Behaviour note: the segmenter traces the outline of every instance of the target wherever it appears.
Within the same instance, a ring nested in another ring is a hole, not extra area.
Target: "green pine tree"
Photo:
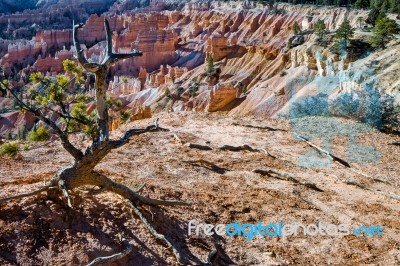
[[[385,14],[380,11],[380,10],[376,8],[372,8],[368,15],[367,20],[366,18],[366,23],[370,24],[370,25],[374,26],[377,20],[385,16]]]
[[[339,27],[336,31],[335,37],[337,41],[341,44],[343,49],[347,49],[348,43],[348,41],[352,38],[354,34],[354,30],[351,26],[348,19],[345,19],[344,21]]]
[[[293,26],[293,29],[292,30],[295,35],[299,34],[301,31],[301,30],[297,22],[295,22]]]
[[[359,28],[360,30],[362,28],[363,18],[362,17],[358,17],[357,20]]]
[[[208,55],[207,60],[207,74],[210,75],[210,76],[214,74],[214,70],[215,70],[214,66],[214,62],[212,56],[210,55]]]
[[[375,26],[371,31],[375,34],[371,37],[370,41],[372,46],[377,48],[381,48],[383,49],[385,48],[385,44],[387,43],[394,38],[394,34],[398,34],[400,32],[400,28],[396,22],[396,21],[390,19],[386,17],[384,17],[377,20]]]
[[[360,9],[362,9],[369,8],[370,4],[370,1],[368,0],[358,0],[354,3],[354,7]]]
[[[314,26],[314,31],[318,38],[318,39],[322,39],[325,36],[326,32],[326,26],[324,22],[322,21],[324,20],[318,19]]]

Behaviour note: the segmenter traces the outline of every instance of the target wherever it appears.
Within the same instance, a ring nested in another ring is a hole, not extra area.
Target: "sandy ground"
[[[288,122],[246,117],[230,117],[214,114],[180,113],[160,115],[161,125],[172,131],[143,135],[133,139],[131,143],[109,154],[97,169],[112,178],[134,188],[146,183],[143,194],[154,198],[175,199],[193,202],[191,207],[146,208],[145,215],[160,233],[164,234],[176,245],[187,265],[204,265],[211,251],[219,247],[214,265],[226,265],[228,261],[240,265],[400,265],[400,206],[394,195],[400,195],[400,147],[392,144],[399,141],[399,137],[376,132],[359,135],[358,142],[367,145],[374,145],[381,154],[381,160],[368,164],[351,164],[354,171],[337,164],[325,169],[307,169],[298,166],[299,156],[313,149],[292,136]],[[126,202],[117,196],[108,193],[89,198],[79,191],[73,193],[73,210],[47,199],[46,194],[0,205],[0,265],[84,265],[98,256],[110,255],[123,249],[119,238],[126,237],[134,247],[132,253],[114,265],[172,265],[176,262],[170,251],[160,242],[154,239],[144,225],[133,215]],[[303,223],[348,224],[352,227],[379,225],[384,228],[384,236],[357,236],[353,234],[342,237],[297,235],[286,238],[257,236],[248,242],[243,237],[188,235],[188,222],[193,219],[203,223],[216,224],[243,223]],[[0,169],[0,197],[26,192],[42,185],[61,167],[66,165],[72,160],[55,141],[48,146],[22,153],[18,159],[1,158]],[[267,167],[289,173],[301,182],[313,183],[320,191],[291,181],[255,174],[253,170]],[[346,160],[347,138],[339,136],[333,139],[332,152]],[[219,146],[228,145],[238,146],[246,144],[256,149],[264,149],[268,152],[230,151],[218,150]],[[183,141],[211,146],[214,150],[206,151],[192,149],[176,141],[174,133]],[[272,131],[241,126],[248,125],[271,126],[288,131]],[[154,120],[143,120],[124,127],[143,127]],[[213,169],[207,162],[217,165],[220,169]],[[320,140],[316,139],[313,143],[320,145]]]

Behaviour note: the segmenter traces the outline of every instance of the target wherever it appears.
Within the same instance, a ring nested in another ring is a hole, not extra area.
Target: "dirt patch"
[[[161,125],[172,131],[145,135],[134,139],[131,143],[111,153],[96,169],[102,173],[133,188],[146,184],[143,194],[154,198],[183,200],[193,202],[191,207],[146,208],[145,215],[158,231],[168,237],[182,254],[186,264],[201,265],[207,262],[208,254],[219,246],[228,259],[240,265],[279,265],[285,262],[291,265],[324,265],[328,264],[345,265],[398,265],[400,260],[400,226],[398,220],[400,209],[398,200],[338,181],[350,179],[366,183],[370,188],[399,194],[399,147],[387,144],[398,140],[395,136],[372,132],[361,137],[363,143],[371,143],[381,151],[382,159],[377,163],[366,165],[354,164],[354,168],[370,176],[378,177],[388,183],[375,182],[337,165],[327,169],[306,169],[298,166],[298,156],[311,148],[302,142],[294,139],[286,122],[262,119],[258,124],[289,130],[288,132],[263,130],[236,125],[254,123],[254,118],[190,113],[161,114]],[[78,190],[72,195],[74,210],[47,199],[46,194],[0,205],[0,265],[84,265],[98,256],[111,255],[124,249],[119,238],[124,237],[134,245],[133,253],[114,265],[173,265],[175,261],[170,251],[159,241],[155,240],[122,199],[110,194],[88,197]],[[320,222],[337,224],[346,223],[351,226],[380,225],[384,228],[384,236],[374,237],[364,237],[352,235],[341,237],[318,236],[312,237],[300,234],[287,238],[257,236],[249,242],[242,237],[188,235],[188,222],[194,219],[201,223],[217,224],[271,222],[312,224]],[[70,159],[56,142],[47,147],[22,153],[22,159],[17,161],[3,157],[0,167],[0,197],[25,192],[44,184],[59,167],[67,165]],[[273,168],[290,173],[300,181],[314,183],[323,192],[318,192],[296,183],[269,176],[262,176],[252,171],[265,167]],[[242,151],[237,152],[218,150],[223,145],[240,146],[246,144],[256,149],[264,149],[269,153]],[[211,146],[214,150],[206,151],[191,149],[177,142],[174,133],[183,141]],[[225,171],[217,171],[200,163],[194,164],[187,161],[205,161],[213,163]],[[333,145],[338,154],[344,154],[345,142],[337,140]],[[153,121],[143,120],[125,127],[143,127]]]

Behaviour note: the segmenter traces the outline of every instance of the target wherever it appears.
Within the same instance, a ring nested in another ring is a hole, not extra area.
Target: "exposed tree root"
[[[163,235],[158,233],[150,224],[142,214],[137,206],[141,204],[155,206],[190,206],[192,203],[170,200],[162,200],[154,199],[142,196],[139,194],[144,187],[144,185],[140,187],[135,191],[124,185],[116,182],[104,175],[96,172],[83,173],[77,176],[61,175],[64,173],[68,173],[69,168],[66,168],[53,178],[52,183],[49,185],[29,193],[19,195],[7,198],[0,199],[0,203],[6,202],[12,200],[33,196],[52,189],[57,189],[54,185],[58,185],[58,190],[62,196],[66,199],[67,205],[72,209],[72,200],[68,191],[74,189],[78,189],[83,186],[95,186],[100,187],[100,189],[89,191],[89,194],[98,194],[102,192],[111,192],[119,195],[124,198],[129,200],[131,206],[136,214],[142,221],[155,237],[163,241],[172,251],[178,261],[181,262],[181,258],[176,248]],[[97,265],[101,263],[114,261],[128,255],[132,248],[128,242],[124,241],[127,247],[123,252],[107,257],[101,257],[94,260],[88,265]]]
[[[13,200],[17,199],[21,199],[27,197],[33,196],[49,190],[55,187],[50,186],[46,186],[39,189],[31,192],[18,195],[6,198],[0,199],[0,203],[2,203]]]
[[[189,147],[189,148],[201,150],[206,151],[212,150],[212,148],[210,146],[197,144],[191,143],[186,143],[185,146]]]
[[[385,196],[391,198],[395,199],[400,201],[400,196],[390,192],[386,192],[379,189],[374,189],[370,188],[365,185],[353,180],[343,180],[336,176],[337,175],[331,175],[334,177],[339,181],[345,184],[355,186],[361,189],[377,193]]]
[[[298,135],[296,135],[297,138],[303,141],[309,145],[309,146],[313,147],[319,151],[321,153],[326,155],[333,160],[333,161],[338,163],[348,168],[351,168],[350,164],[344,160],[334,155],[328,151],[327,151],[312,143],[305,138]]]
[[[258,150],[253,148],[246,144],[245,145],[239,146],[224,145],[224,146],[218,148],[221,150],[236,151],[234,152],[241,151],[258,152],[260,151]]]
[[[99,257],[93,260],[91,263],[87,264],[87,266],[91,266],[100,265],[106,263],[110,263],[119,260],[124,257],[131,253],[132,249],[133,251],[133,246],[126,239],[122,239],[123,244],[125,245],[125,249],[121,252],[110,256],[104,257]]]
[[[68,192],[67,187],[65,184],[64,180],[60,180],[59,184],[60,190],[61,188],[62,193],[65,198],[67,202],[67,206],[71,208],[72,208],[71,198],[70,197]]]
[[[110,192],[115,193],[121,196],[126,199],[127,199],[136,204],[141,204],[155,206],[189,206],[192,204],[188,202],[177,201],[173,200],[162,200],[154,199],[142,196],[138,192],[134,191],[130,188],[120,183],[114,181],[106,176],[96,172],[92,172],[91,175],[92,178],[88,179],[88,184],[83,185],[95,185],[104,188],[104,192]],[[139,192],[140,190],[143,188],[139,188]]]
[[[230,265],[236,265],[236,263],[230,259],[223,248],[220,244],[217,243],[213,245],[215,247],[209,254],[207,258],[207,265],[217,265],[221,266]]]
[[[88,190],[88,195],[91,196],[97,195],[102,193],[106,191],[107,187],[105,186],[103,187],[102,187],[98,189],[97,190],[93,189],[89,191]]]
[[[163,235],[157,232],[154,228],[143,215],[141,212],[134,204],[130,203],[129,204],[130,206],[138,217],[142,221],[152,234],[154,236],[158,239],[164,242],[172,251],[176,259],[179,263],[182,263],[182,260],[180,255],[178,251],[170,241]]]
[[[356,169],[352,168],[351,167],[349,163],[338,157],[325,150],[324,150],[318,146],[312,143],[306,139],[298,135],[296,135],[296,137],[305,142],[312,147],[316,149],[321,153],[326,155],[330,158],[336,163],[347,168],[350,171],[354,173],[364,177],[375,182],[384,183],[389,185],[393,185],[389,182],[378,178],[374,178]]]
[[[306,187],[319,192],[323,192],[323,190],[317,187],[314,183],[304,182],[297,179],[292,175],[288,173],[277,170],[275,169],[267,168],[265,169],[257,169],[252,172],[254,172],[265,176],[274,177],[280,179],[281,179],[305,186]]]
[[[144,184],[140,186],[140,187],[135,190],[135,192],[139,194],[145,187],[147,185]]]
[[[269,126],[261,126],[247,125],[247,124],[245,125],[237,123],[233,123],[234,126],[240,126],[245,127],[258,129],[272,131],[287,131],[285,130],[276,128]]]
[[[116,182],[104,175],[94,171],[95,167],[113,150],[117,149],[130,142],[132,137],[152,132],[169,131],[160,127],[156,119],[155,124],[141,129],[129,129],[123,136],[116,140],[111,140],[109,127],[110,121],[109,106],[107,96],[107,78],[110,68],[119,61],[137,56],[143,55],[142,51],[134,50],[129,53],[115,53],[113,49],[112,32],[108,21],[105,17],[104,24],[106,35],[106,48],[104,56],[100,63],[88,62],[78,37],[79,30],[84,24],[73,25],[73,43],[76,48],[76,57],[80,65],[84,70],[93,74],[95,78],[94,83],[96,115],[92,143],[84,150],[70,142],[68,130],[64,130],[56,121],[50,118],[54,113],[67,120],[67,126],[71,118],[81,126],[87,126],[94,123],[91,118],[83,119],[73,116],[69,107],[71,103],[67,101],[59,100],[57,105],[61,108],[62,112],[49,112],[45,105],[39,106],[30,104],[17,96],[11,88],[6,88],[23,109],[31,113],[50,127],[59,138],[63,147],[74,159],[73,163],[59,170],[53,177],[49,185],[38,190],[4,199],[0,199],[0,203],[31,196],[47,191],[48,197],[58,201],[60,196],[66,200],[66,205],[72,208],[71,191],[85,187],[99,187],[99,190],[93,190],[92,194],[107,192],[115,193],[130,202],[135,212],[150,230],[154,236],[164,241],[172,250],[179,262],[180,260],[179,253],[164,236],[156,232],[139,211],[138,206],[142,205],[160,206],[187,206],[192,204],[180,201],[151,199],[140,195],[141,187],[136,191],[120,183]],[[123,257],[132,249],[129,244],[126,250],[109,258],[99,258],[88,265],[95,265],[101,262],[106,262]],[[48,88],[55,85],[58,90],[60,86],[64,90],[64,86],[43,80],[41,82]]]
[[[220,174],[224,174],[227,170],[227,169],[220,167],[216,165],[215,164],[205,160],[201,159],[200,160],[190,161],[185,161],[183,162],[188,163],[194,166],[206,168],[207,169]]]
[[[400,196],[393,193],[383,191],[379,190],[372,190],[375,192],[379,194],[385,195],[386,196],[397,200],[400,201]]]

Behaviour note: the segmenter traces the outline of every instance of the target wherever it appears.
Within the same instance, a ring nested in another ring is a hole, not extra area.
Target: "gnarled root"
[[[76,169],[71,168],[67,168],[57,174],[53,179],[50,185],[44,187],[29,193],[19,195],[2,199],[0,199],[0,203],[12,200],[36,195],[46,191],[49,192],[54,190],[59,192],[66,200],[68,206],[72,208],[72,202],[69,191],[84,186],[96,186],[101,188],[88,194],[98,194],[102,192],[111,192],[119,195],[125,199],[129,200],[129,203],[135,213],[155,237],[163,241],[172,251],[178,262],[181,263],[181,257],[178,251],[166,237],[156,231],[143,215],[138,207],[139,205],[162,206],[190,206],[191,203],[179,201],[154,199],[140,195],[140,193],[144,186],[139,187],[136,191],[120,183],[116,182],[104,175],[93,171],[81,172],[78,176]],[[124,241],[127,247],[123,252],[107,257],[101,257],[94,260],[88,265],[97,265],[100,263],[113,261],[121,258],[127,255],[132,249],[131,245],[126,241]]]
[[[134,212],[149,230],[153,236],[162,241],[171,249],[176,259],[179,263],[182,263],[181,257],[178,251],[170,241],[163,235],[157,232],[154,228],[143,215],[139,209],[134,204],[130,203],[130,207],[132,208]]]
[[[113,255],[105,257],[99,257],[95,259],[86,266],[92,266],[99,265],[116,261],[130,254],[133,248],[132,244],[129,243],[126,239],[122,239],[122,241],[126,247],[123,251]]]
[[[43,187],[37,190],[27,193],[21,194],[14,196],[1,199],[0,198],[0,203],[4,203],[5,202],[17,199],[21,199],[23,198],[32,196],[37,195],[41,193],[49,190],[53,188],[55,188],[50,185]]]

